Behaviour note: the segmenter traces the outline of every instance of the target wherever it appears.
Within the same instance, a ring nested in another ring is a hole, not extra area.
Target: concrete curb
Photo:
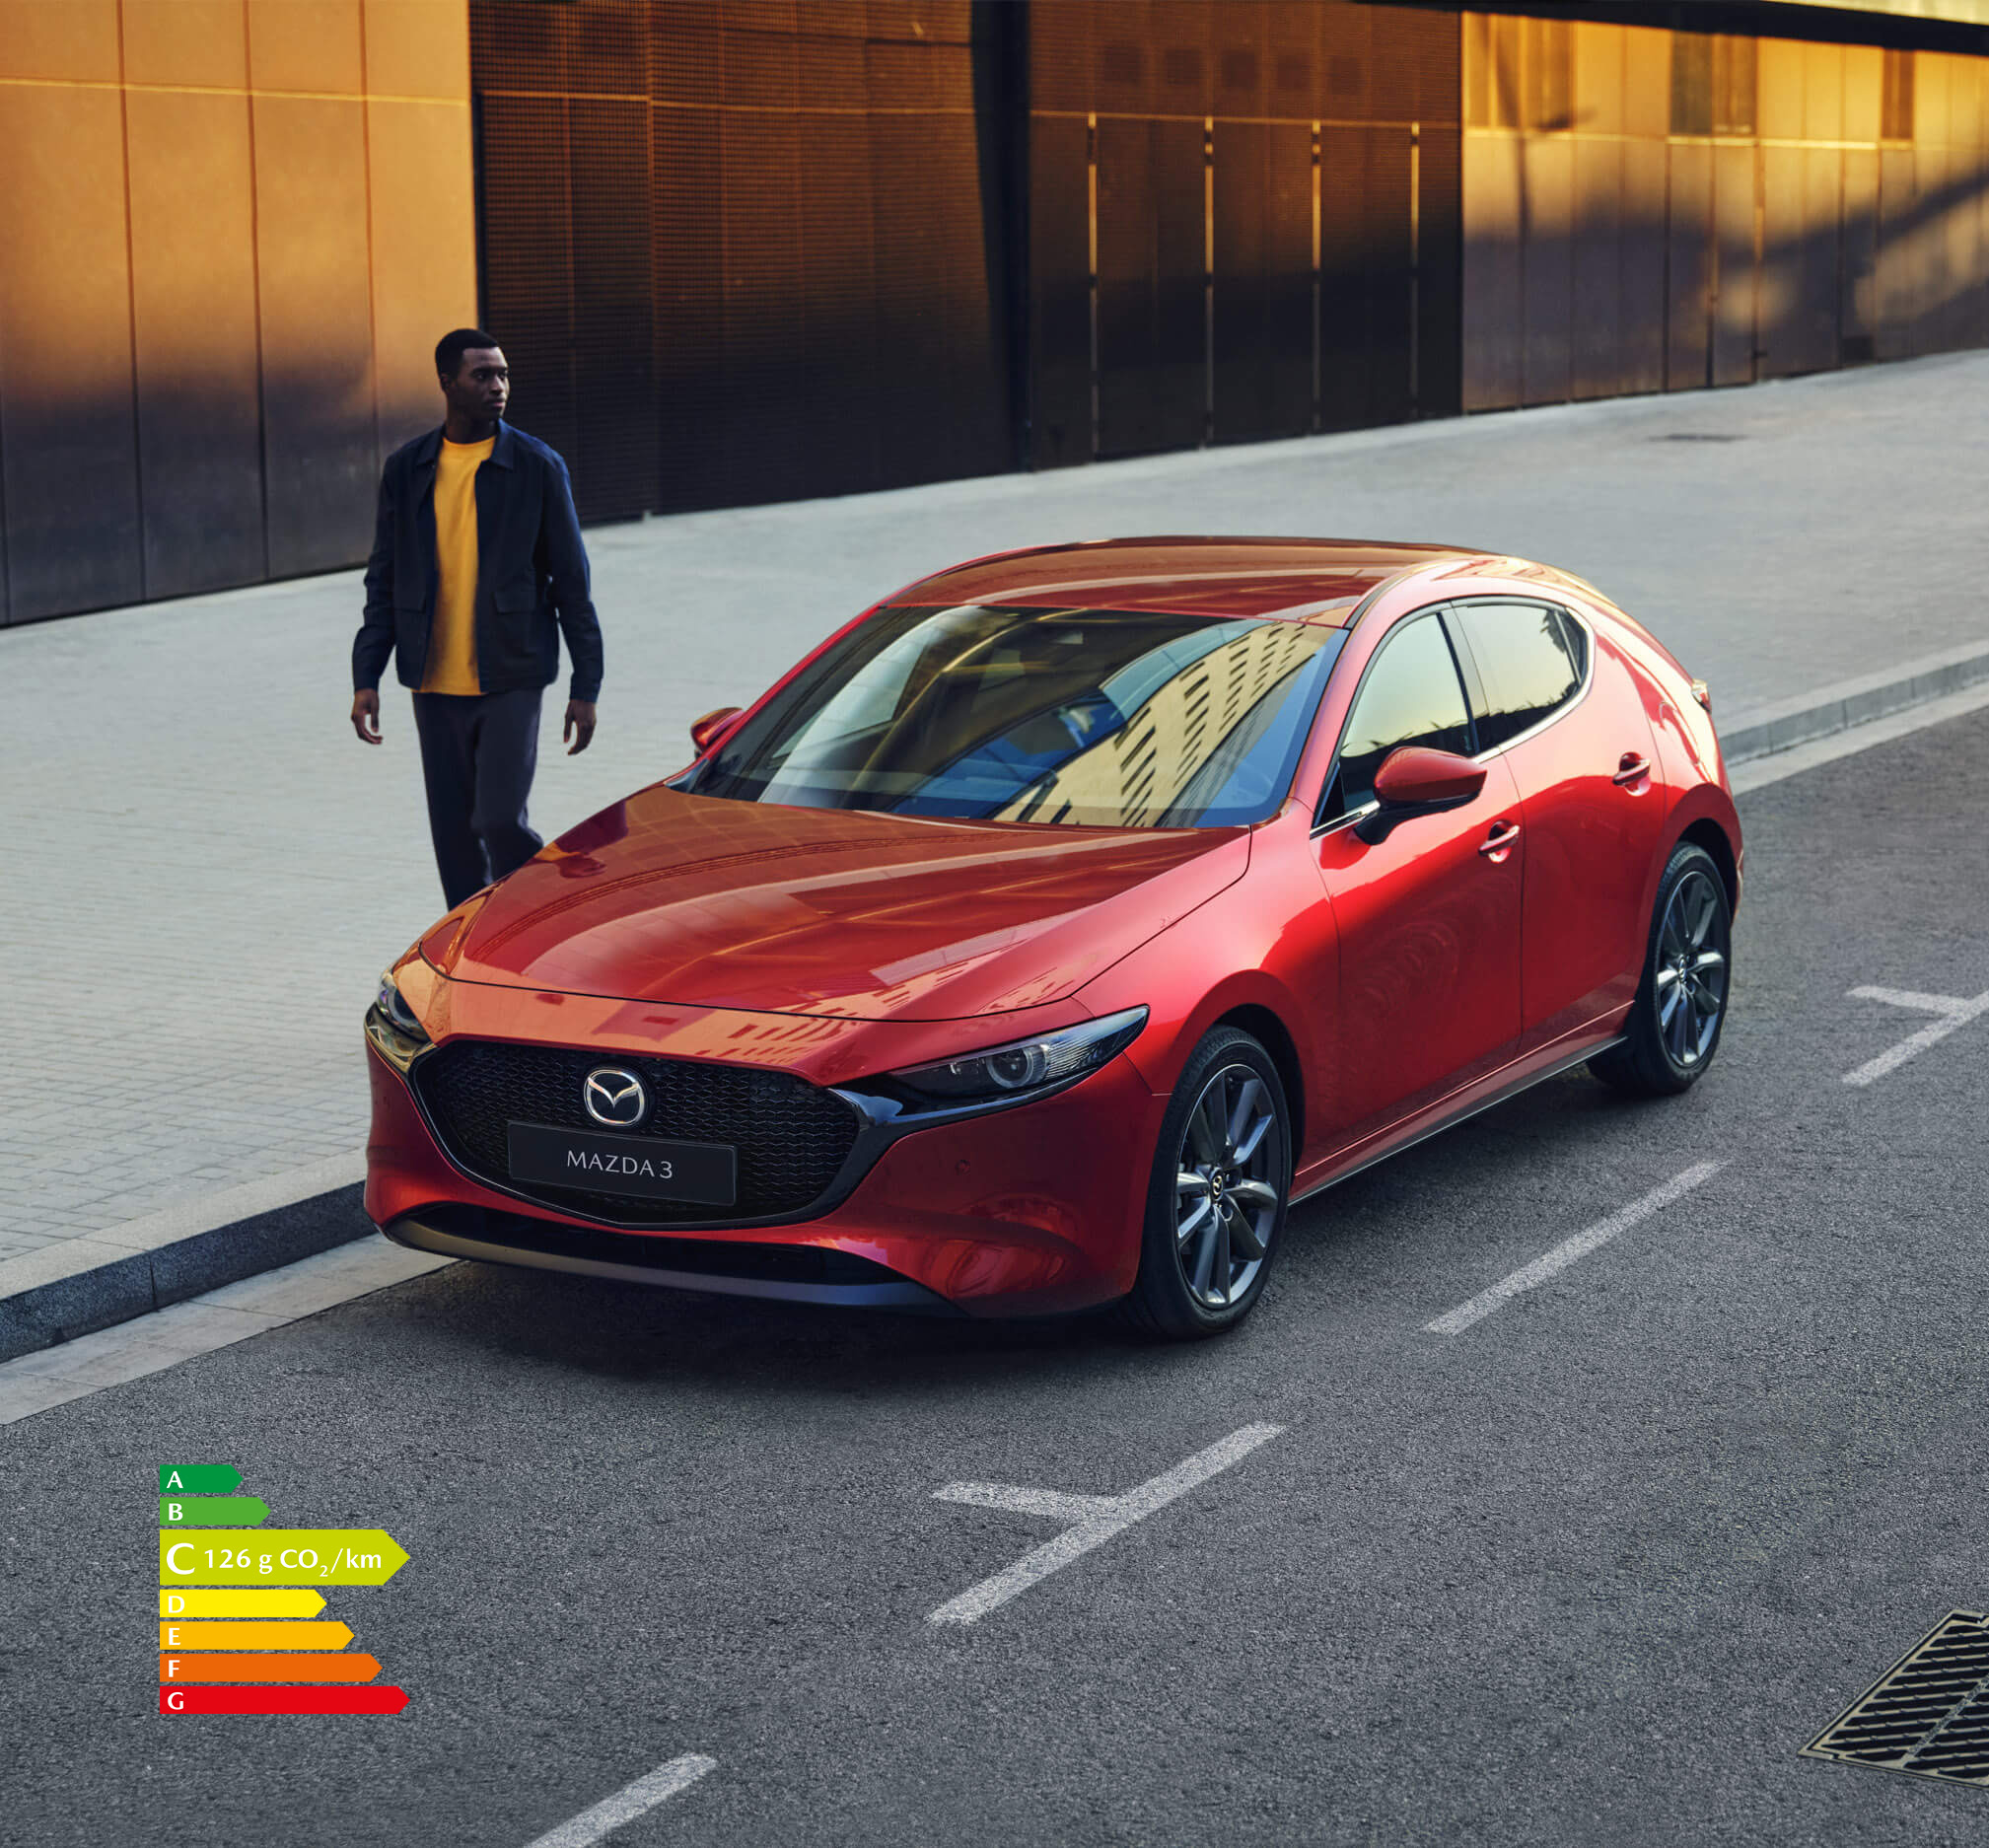
[[[1715,717],[1727,762],[1736,764],[1852,729],[1905,709],[1930,702],[1989,680],[1989,645],[1976,642],[1780,701],[1737,709],[1729,718],[1723,718],[1715,697]]]
[[[140,1221],[0,1263],[0,1363],[34,1353],[371,1235],[373,1228],[362,1209],[362,1185],[351,1177],[360,1158],[341,1157],[168,1210]]]

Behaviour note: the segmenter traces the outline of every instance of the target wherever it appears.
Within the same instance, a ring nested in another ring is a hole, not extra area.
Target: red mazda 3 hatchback
[[[594,817],[444,919],[391,969],[366,1020],[374,1105],[366,1207],[403,1244],[481,1259],[752,1296],[1008,1315],[1118,1303],[1147,1330],[1186,1338],[1234,1327],[1263,1292],[1293,1201],[1577,1062],[1625,1091],[1679,1093],[1710,1066],[1731,993],[1730,924],[1740,892],[1742,842],[1704,691],[1643,628],[1579,579],[1522,560],[1455,548],[1299,539],[1157,538],[1044,548],[970,563],[908,587],[843,628],[749,707],[699,721],[695,763]]]

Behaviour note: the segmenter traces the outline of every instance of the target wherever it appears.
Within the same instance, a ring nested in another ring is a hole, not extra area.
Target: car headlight
[[[916,1106],[931,1108],[1002,1102],[1060,1088],[1101,1067],[1131,1043],[1146,1024],[1150,1010],[1141,1006],[1078,1026],[940,1062],[897,1070],[888,1075],[892,1088],[908,1094]]]
[[[415,1057],[430,1044],[430,1036],[399,992],[390,972],[381,975],[375,1002],[366,1015],[366,1030],[370,1040],[396,1069],[406,1071]]]

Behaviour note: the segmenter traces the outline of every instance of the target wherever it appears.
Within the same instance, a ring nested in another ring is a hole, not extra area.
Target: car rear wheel
[[[1286,1218],[1293,1170],[1289,1107],[1276,1066],[1258,1040],[1235,1028],[1217,1028],[1200,1042],[1175,1087],[1158,1141],[1136,1286],[1122,1307],[1127,1321],[1145,1333],[1169,1339],[1195,1339],[1227,1331],[1243,1320],[1263,1291]]]
[[[1717,1052],[1732,990],[1731,913],[1724,882],[1711,856],[1699,846],[1682,842],[1672,853],[1659,888],[1644,971],[1621,1044],[1590,1061],[1590,1069],[1603,1082],[1632,1095],[1661,1096],[1682,1094],[1705,1072]]]

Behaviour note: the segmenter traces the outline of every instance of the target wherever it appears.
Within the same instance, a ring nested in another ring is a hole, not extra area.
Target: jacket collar
[[[499,420],[495,443],[489,462],[496,466],[511,468],[515,465],[517,438],[508,422]],[[436,464],[446,426],[437,426],[419,440],[413,459],[415,466],[432,467]]]

